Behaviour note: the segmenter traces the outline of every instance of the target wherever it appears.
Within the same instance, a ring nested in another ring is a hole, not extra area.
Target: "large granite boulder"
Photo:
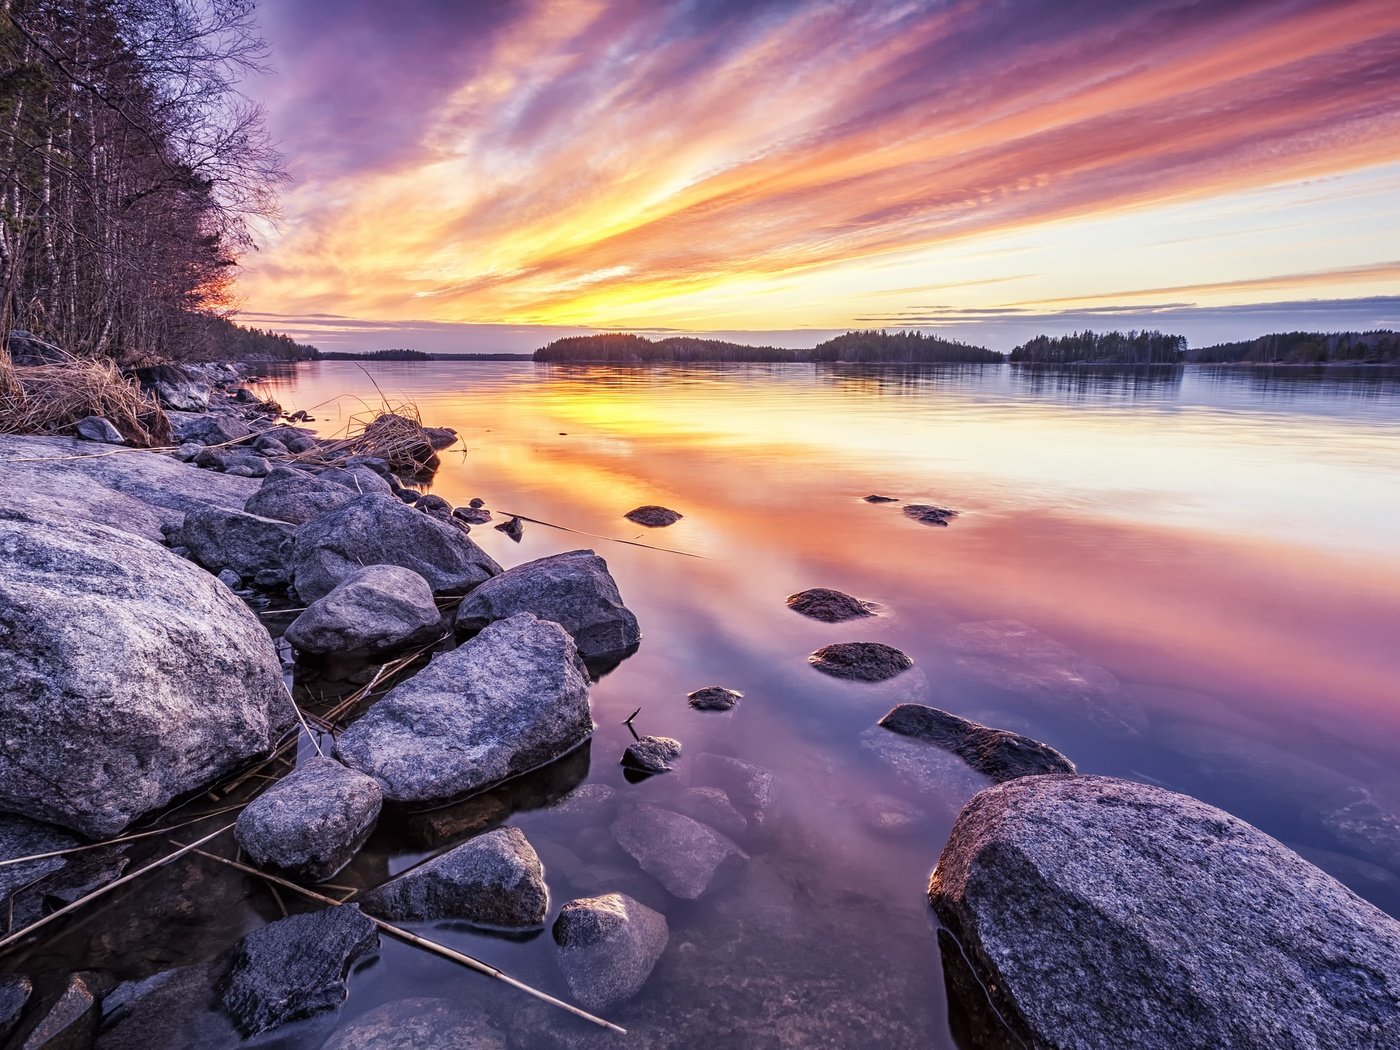
[[[206,506],[188,512],[177,535],[177,545],[187,548],[194,559],[215,574],[228,569],[250,579],[263,572],[271,572],[285,581],[287,577],[283,552],[295,535],[295,528],[288,523],[222,507]]]
[[[285,631],[284,638],[300,652],[316,655],[338,654],[371,657],[434,641],[443,635],[442,618],[427,581],[415,572],[395,565],[370,565],[349,574],[330,593],[309,605]]]
[[[608,1010],[633,997],[642,988],[668,943],[669,932],[665,916],[624,894],[612,893],[601,896],[574,900],[565,904],[553,927],[553,937],[560,947],[559,963],[575,999],[591,1010]]]
[[[263,479],[261,487],[248,499],[244,508],[247,513],[299,525],[351,501],[357,494],[345,486],[291,467],[273,467]]]
[[[0,677],[5,683],[0,703],[0,809],[22,813],[99,838],[115,834],[139,816],[210,783],[270,748],[293,717],[272,640],[254,615],[217,579],[153,543],[102,525],[42,518],[0,509]]]
[[[1400,1045],[1400,924],[1270,837],[1219,809],[1163,789],[1097,776],[1048,775],[1015,779],[978,794],[958,818],[929,887],[933,907],[962,947],[944,942],[952,973],[966,954],[982,990],[962,1005],[970,1011],[984,995],[1027,1047],[1313,1047],[1380,1048]]]
[[[211,392],[209,385],[195,375],[178,365],[163,364],[135,369],[134,374],[144,391],[152,395],[165,407],[182,411],[203,412],[209,408]]]
[[[998,782],[1029,775],[1077,772],[1074,764],[1059,752],[1045,744],[1015,732],[990,728],[935,708],[917,704],[899,704],[880,719],[878,725],[899,736],[923,742],[956,755],[978,772]]]
[[[615,820],[611,828],[614,839],[636,860],[643,870],[656,879],[675,897],[690,900],[698,899],[714,885],[732,875],[749,857],[724,835],[690,817],[649,804],[642,804],[624,813]]]
[[[391,495],[364,495],[306,522],[298,531],[290,558],[297,594],[308,603],[325,596],[343,579],[366,565],[390,564],[409,569],[424,577],[436,594],[462,595],[501,572],[500,566],[457,527],[412,509]]]
[[[193,443],[205,446],[227,445],[233,442],[241,442],[253,436],[254,431],[240,416],[231,412],[210,412],[175,420],[173,430],[175,440],[180,444]]]
[[[392,921],[463,920],[479,925],[507,929],[528,929],[544,925],[548,900],[542,865],[535,851],[518,827],[502,827],[470,840],[403,873],[359,899],[366,912]]]
[[[429,666],[393,689],[340,735],[336,754],[347,764],[377,778],[387,798],[402,801],[438,801],[480,790],[540,766],[571,751],[590,736],[593,728],[589,705],[587,673],[568,634],[556,624],[523,613],[496,622],[457,649],[434,658]]]
[[[459,632],[472,633],[495,621],[523,611],[560,624],[572,635],[583,659],[592,663],[619,656],[638,646],[641,635],[636,616],[623,605],[619,590],[603,559],[590,550],[578,550],[533,561],[514,567],[476,587],[459,607],[456,623]]]

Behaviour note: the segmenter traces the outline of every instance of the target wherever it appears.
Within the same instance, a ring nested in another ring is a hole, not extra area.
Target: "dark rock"
[[[174,437],[181,444],[191,442],[206,446],[221,445],[247,438],[253,434],[253,429],[237,416],[222,412],[203,414],[177,424],[174,428]]]
[[[947,527],[952,519],[960,515],[957,511],[930,505],[910,504],[903,507],[903,512],[911,518],[921,523],[934,526]]]
[[[917,791],[922,802],[936,805],[950,816],[955,816],[973,795],[995,783],[992,778],[976,770],[962,758],[953,752],[907,736],[898,735],[878,726],[872,726],[859,735],[859,743],[902,780]]]
[[[207,449],[196,457],[196,465],[203,467],[208,467],[237,476],[258,479],[266,476],[270,469],[265,459],[253,453],[239,450],[219,450]]]
[[[636,617],[625,605],[604,560],[589,550],[580,550],[532,561],[506,571],[476,587],[457,609],[456,626],[460,633],[476,632],[493,622],[524,611],[561,625],[571,634],[584,661],[602,661],[634,649],[641,637]]]
[[[186,463],[193,462],[204,449],[205,446],[194,442],[186,442],[179,445],[172,455],[181,461]]]
[[[118,445],[125,445],[125,440],[115,426],[108,420],[99,416],[87,416],[75,425],[75,429],[79,436],[87,440]]]
[[[232,400],[244,404],[257,404],[262,401],[257,394],[249,388],[240,386],[232,393]]]
[[[355,455],[346,458],[342,465],[347,469],[353,469],[357,467],[364,467],[377,474],[392,485],[395,479],[394,473],[388,461],[381,457],[365,455]]]
[[[393,489],[389,482],[377,472],[364,466],[347,466],[323,469],[317,476],[322,481],[337,484],[359,495],[392,495]]]
[[[938,709],[916,704],[899,704],[882,718],[877,725],[902,736],[915,739],[956,754],[976,771],[1001,783],[1022,776],[1054,773],[1076,773],[1076,768],[1070,760],[1048,745],[1014,732],[989,728]]]
[[[519,543],[523,536],[524,525],[522,519],[517,516],[514,516],[509,519],[494,526],[495,529],[503,533],[509,538],[515,542]]]
[[[473,497],[468,504],[469,508],[474,509],[479,509],[485,507],[485,501],[478,497]]]
[[[640,805],[614,820],[611,830],[616,841],[636,860],[643,870],[658,880],[671,895],[684,899],[696,899],[710,889],[718,877],[726,876],[748,860],[748,855],[730,840],[713,829],[689,817],[652,805]]]
[[[288,467],[277,467],[268,472],[259,489],[248,500],[244,508],[247,513],[297,525],[343,505],[355,498],[355,493],[345,486],[322,480],[305,472]]]
[[[453,509],[451,504],[443,498],[433,494],[422,494],[414,504],[415,509],[445,519],[453,518]]]
[[[6,918],[2,928],[13,930],[27,925],[42,915],[42,900],[33,900],[25,891],[48,876],[65,868],[67,864],[65,857],[57,856],[21,863],[7,863],[0,867],[0,914]],[[78,840],[55,827],[15,815],[0,815],[0,860],[11,862],[20,858],[55,852],[77,846]]]
[[[157,365],[134,370],[135,375],[144,391],[152,395],[166,407],[183,411],[202,412],[208,409],[211,391],[208,385],[180,366],[174,365]]]
[[[843,622],[873,615],[875,606],[839,591],[827,588],[812,588],[789,596],[786,601],[789,608],[807,617],[829,623]]]
[[[691,787],[667,802],[675,811],[699,821],[732,838],[741,838],[748,829],[748,820],[734,806],[723,789],[712,787]]]
[[[453,512],[453,516],[469,525],[479,525],[489,523],[493,518],[491,512],[482,508],[458,507]]]
[[[365,911],[390,921],[427,921],[453,919],[504,929],[527,929],[544,925],[548,901],[542,866],[537,854],[518,827],[501,827],[464,843],[405,872],[360,898]]]
[[[664,527],[672,525],[683,518],[682,514],[668,508],[654,505],[644,505],[627,512],[624,516],[635,523],[649,527]]]
[[[455,429],[447,427],[423,427],[422,432],[434,451],[442,451],[451,447],[458,442],[458,435]]]
[[[868,503],[877,504],[893,502],[899,502],[898,498],[875,494],[864,496],[864,501]]]
[[[219,571],[216,575],[220,582],[231,589],[236,590],[242,587],[243,581],[243,577],[237,572],[231,569],[226,568]]]
[[[645,736],[627,746],[621,761],[622,766],[649,774],[658,774],[669,772],[672,768],[671,763],[678,760],[681,755],[681,743],[673,738],[653,736]]]
[[[47,342],[27,331],[13,328],[5,338],[5,345],[13,364],[23,366],[37,366],[66,363],[72,356],[58,346]]]
[[[738,691],[719,686],[709,686],[688,694],[688,703],[693,708],[704,711],[728,711],[735,707],[744,695]]]
[[[300,652],[319,655],[332,654],[374,657],[434,641],[443,635],[442,619],[427,581],[413,571],[394,565],[369,565],[346,576],[330,593],[314,602],[285,629],[284,638]]]
[[[18,1027],[24,1010],[30,1000],[33,990],[32,982],[25,975],[7,974],[0,977],[0,1044],[8,1039]]]
[[[290,434],[279,438],[291,453],[298,455],[304,454],[312,451],[318,447],[318,443],[313,435],[295,431]]]
[[[242,1043],[241,1036],[219,1004],[213,988],[223,973],[224,960],[217,959],[210,962],[167,970],[141,980],[124,982],[104,998],[104,1023],[97,1042],[97,1050],[160,1050],[166,1046],[182,1050],[224,1050]]]
[[[624,894],[612,893],[601,896],[574,900],[565,904],[554,924],[553,935],[560,948],[559,963],[575,999],[590,1010],[608,1010],[632,998],[641,989],[670,940],[665,916]]]
[[[341,760],[379,780],[386,796],[394,800],[437,801],[479,790],[557,759],[583,742],[592,732],[587,675],[571,638],[556,624],[523,613],[492,624],[456,650],[437,656],[426,668],[395,688],[341,734],[336,751]]]
[[[422,575],[436,594],[463,595],[502,570],[497,564],[459,529],[413,510],[388,494],[361,496],[304,524],[297,532],[290,559],[297,593],[308,603],[325,596],[342,580],[365,565],[396,564]]]
[[[826,674],[838,678],[869,682],[886,681],[913,667],[913,661],[900,650],[882,643],[870,642],[851,642],[828,645],[816,651],[809,659],[812,666]]]
[[[11,1044],[18,1050],[83,1050],[93,1045],[101,1018],[101,987],[93,974],[75,973],[70,976],[61,993],[50,1002],[38,1004],[33,1018]]]
[[[397,488],[393,490],[395,496],[405,503],[411,505],[415,505],[424,495],[416,490],[405,488]]]
[[[269,924],[245,936],[231,952],[229,968],[218,989],[221,1002],[243,1035],[252,1036],[283,1024],[337,1008],[346,998],[345,980],[352,962],[378,949],[378,927],[352,903],[292,916]]]
[[[187,513],[177,543],[189,549],[193,558],[213,573],[229,568],[243,577],[253,577],[263,570],[276,569],[284,583],[287,579],[283,551],[297,530],[289,523],[221,507],[207,506]]]
[[[320,1050],[507,1050],[507,1039],[486,1020],[465,1005],[437,998],[411,998],[399,1000],[377,1007],[357,1017],[323,1044]]]
[[[383,800],[375,780],[325,757],[314,757],[302,762],[293,772],[283,777],[251,802],[238,816],[234,836],[256,865],[285,873],[298,880],[317,882],[331,878],[348,863],[373,830]]]
[[[1391,1047],[1400,1044],[1400,924],[1253,826],[1185,795],[1105,777],[1052,775],[1019,778],[978,794],[958,818],[930,885],[930,900],[975,970],[981,991],[1026,1046],[1180,1047],[1199,1046]]]

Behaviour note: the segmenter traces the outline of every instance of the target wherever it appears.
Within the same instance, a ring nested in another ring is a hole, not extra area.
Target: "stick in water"
[[[709,560],[707,556],[680,550],[660,547],[630,540],[590,533],[523,515],[501,510],[501,514],[519,518],[524,521],[590,538],[639,547],[651,550],[704,560]]]

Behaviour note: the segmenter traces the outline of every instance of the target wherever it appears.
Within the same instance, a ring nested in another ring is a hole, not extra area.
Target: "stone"
[[[104,1023],[97,1042],[97,1050],[156,1050],[167,1047],[178,1047],[182,1050],[223,1050],[243,1043],[239,1033],[212,991],[223,974],[225,959],[216,959],[205,963],[163,971],[146,978],[121,984],[104,998]]]
[[[680,742],[672,738],[653,736],[645,736],[630,744],[625,750],[620,764],[629,769],[651,774],[658,774],[668,772],[672,769],[671,763],[679,759],[682,751]]]
[[[1183,1047],[1188,1046],[1392,1047],[1400,1044],[1400,924],[1258,829],[1202,802],[1164,789],[1096,776],[1051,775],[1017,778],[976,795],[957,820],[930,884],[930,901],[949,931],[939,936],[948,952],[965,954],[991,1003],[1025,1046]],[[978,1009],[975,995],[963,1007]]]
[[[104,417],[96,416],[87,416],[75,425],[75,430],[80,437],[91,441],[118,445],[122,445],[126,443],[122,435],[112,423]]]
[[[903,509],[904,514],[914,520],[927,525],[943,527],[947,527],[953,519],[960,515],[957,511],[930,505],[914,504],[908,504]]]
[[[1000,783],[1022,776],[1054,773],[1076,773],[1076,766],[1061,753],[1043,743],[1014,732],[989,728],[935,708],[916,704],[899,704],[879,720],[879,726],[899,735],[924,742],[957,755],[976,771]]]
[[[352,962],[378,949],[378,928],[355,904],[347,904],[292,916],[271,923],[248,934],[231,950],[228,970],[216,989],[221,1003],[246,1038],[290,1022],[335,1009],[346,999],[346,977]]]
[[[476,525],[485,524],[494,519],[491,512],[482,508],[458,507],[453,512],[453,516],[469,525]]]
[[[571,634],[582,658],[589,663],[605,661],[636,648],[642,636],[635,615],[624,605],[616,583],[603,559],[590,550],[579,550],[532,561],[510,569],[477,586],[462,602],[457,612],[456,627],[461,633],[474,633],[492,622],[524,611],[559,624]]]
[[[226,412],[199,415],[177,423],[174,428],[174,438],[181,444],[191,442],[205,446],[224,445],[251,437],[255,431],[239,417]]]
[[[52,1002],[39,1005],[40,1013],[17,1035],[11,1045],[18,1050],[75,1050],[93,1045],[100,1022],[102,988],[93,975],[82,973],[70,975],[60,994]]]
[[[866,503],[879,504],[894,502],[899,502],[898,498],[875,494],[870,494],[863,498]]]
[[[236,590],[242,586],[243,578],[239,573],[231,569],[221,569],[216,575],[219,581],[231,589]]]
[[[24,1010],[31,998],[33,991],[32,981],[26,976],[15,974],[0,975],[0,1043],[8,1040],[18,1027]]]
[[[513,516],[506,521],[497,524],[493,527],[504,534],[514,542],[519,543],[523,537],[524,525],[522,519],[517,516]]]
[[[836,590],[827,588],[813,588],[788,596],[787,607],[800,614],[827,623],[839,623],[874,615],[875,607],[871,604]]]
[[[435,641],[443,635],[442,618],[427,581],[416,572],[394,565],[369,565],[346,576],[330,593],[309,605],[284,631],[284,638],[300,652],[318,655],[330,654],[375,657]]]
[[[393,489],[389,482],[376,471],[365,466],[348,466],[331,467],[321,471],[317,476],[319,480],[339,485],[359,495],[392,495]]]
[[[748,831],[748,819],[736,809],[726,793],[721,789],[713,787],[693,787],[687,789],[667,802],[675,811],[706,824],[730,838],[740,838]]]
[[[346,487],[289,467],[278,467],[269,471],[259,489],[247,500],[244,509],[246,513],[299,525],[355,499],[355,492]]]
[[[559,947],[558,961],[574,998],[588,1009],[599,1011],[612,1009],[639,993],[668,944],[669,932],[665,916],[624,894],[611,893],[566,902],[553,926],[553,936]]]
[[[689,705],[696,710],[707,711],[728,711],[733,709],[744,696],[741,692],[719,686],[708,686],[690,693],[687,698]]]
[[[0,809],[23,812],[98,839],[115,834],[139,816],[218,779],[271,748],[293,719],[275,647],[259,620],[219,581],[155,543],[101,525],[0,511],[0,677],[7,685],[0,699]]]
[[[346,866],[372,832],[383,802],[376,781],[329,758],[316,756],[302,761],[293,772],[281,778],[244,808],[235,824],[235,838],[257,866],[285,874],[299,881],[321,882],[330,878]]]
[[[449,519],[453,518],[453,509],[451,504],[441,497],[434,494],[422,494],[413,504],[416,509],[424,513],[428,513],[440,518]]]
[[[748,860],[748,855],[729,839],[713,829],[687,816],[652,805],[642,804],[620,815],[611,826],[613,837],[638,863],[644,871],[658,880],[670,894],[681,899],[694,900],[703,895],[719,879],[730,874]]]
[[[387,798],[402,801],[439,801],[477,791],[536,768],[571,751],[591,736],[593,725],[588,702],[588,676],[569,635],[558,625],[524,613],[494,623],[460,647],[433,659],[429,666],[393,689],[341,734],[336,751],[343,762],[378,779]]]
[[[468,502],[468,507],[472,509],[479,509],[485,507],[485,500],[479,497],[474,497]]]
[[[284,583],[287,578],[283,548],[293,540],[296,530],[288,523],[222,507],[207,506],[193,510],[186,515],[176,543],[189,549],[194,560],[215,573],[228,568],[243,577],[253,577],[263,570],[276,569]]]
[[[694,762],[693,777],[697,782],[720,787],[734,804],[756,811],[766,811],[774,798],[775,778],[770,770],[733,757],[702,753]]]
[[[953,816],[977,793],[994,783],[992,778],[976,770],[956,753],[914,738],[893,733],[877,725],[869,728],[858,736],[859,743],[902,781],[918,792],[921,802],[937,804]]]
[[[395,496],[405,503],[411,505],[415,504],[422,498],[423,493],[407,488],[400,487],[393,490]]]
[[[359,899],[368,913],[390,921],[430,921],[454,919],[501,929],[527,929],[543,926],[549,901],[540,858],[519,828],[507,825],[463,843],[399,875]]]
[[[41,339],[26,330],[12,329],[6,335],[4,341],[5,349],[14,365],[31,366],[61,364],[71,360],[72,355],[58,346]]]
[[[375,1008],[357,1017],[335,1033],[321,1046],[321,1050],[507,1050],[507,1041],[504,1035],[484,1018],[464,1005],[439,998],[410,998],[395,1001]]]
[[[63,856],[52,856],[17,864],[7,863],[0,867],[0,912],[7,920],[3,927],[16,930],[41,916],[39,903],[29,904],[17,899],[26,889],[68,865]],[[10,861],[71,848],[80,844],[77,839],[54,826],[33,821],[21,816],[5,814],[0,816],[0,860]]]
[[[435,594],[464,595],[501,571],[500,566],[456,527],[416,511],[389,495],[365,495],[308,521],[297,532],[290,556],[295,588],[302,600],[311,603],[330,593],[340,581],[366,565],[389,564],[412,570],[426,579]]]
[[[653,528],[670,526],[685,517],[681,513],[661,506],[651,505],[646,505],[635,508],[623,515],[629,520],[637,524]]]
[[[211,388],[189,371],[177,365],[157,365],[133,370],[143,390],[155,397],[163,406],[180,411],[203,412],[209,408]]]
[[[836,678],[868,682],[878,682],[890,679],[913,667],[913,662],[906,654],[889,645],[873,642],[850,642],[827,645],[813,653],[809,661],[814,668]]]

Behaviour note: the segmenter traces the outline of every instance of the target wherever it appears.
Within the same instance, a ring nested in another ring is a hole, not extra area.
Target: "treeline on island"
[[[917,332],[852,331],[807,349],[788,349],[769,346],[753,346],[726,341],[693,337],[671,337],[655,340],[632,333],[607,333],[558,339],[536,351],[533,358],[538,362],[637,364],[722,362],[777,363],[793,362],[898,363],[1002,362],[1002,353]]]
[[[1269,334],[1252,340],[1226,343],[1188,351],[1187,360],[1199,363],[1273,363],[1296,364],[1339,363],[1364,363],[1368,364],[1400,362],[1400,334],[1389,330],[1333,333],[1299,332]]]
[[[1010,363],[1057,364],[1086,363],[1141,364],[1179,364],[1185,361],[1187,341],[1184,336],[1167,334],[1157,331],[1134,331],[1125,332],[1113,331],[1100,333],[1085,331],[1057,337],[1040,335],[1017,347],[1010,354]]]

